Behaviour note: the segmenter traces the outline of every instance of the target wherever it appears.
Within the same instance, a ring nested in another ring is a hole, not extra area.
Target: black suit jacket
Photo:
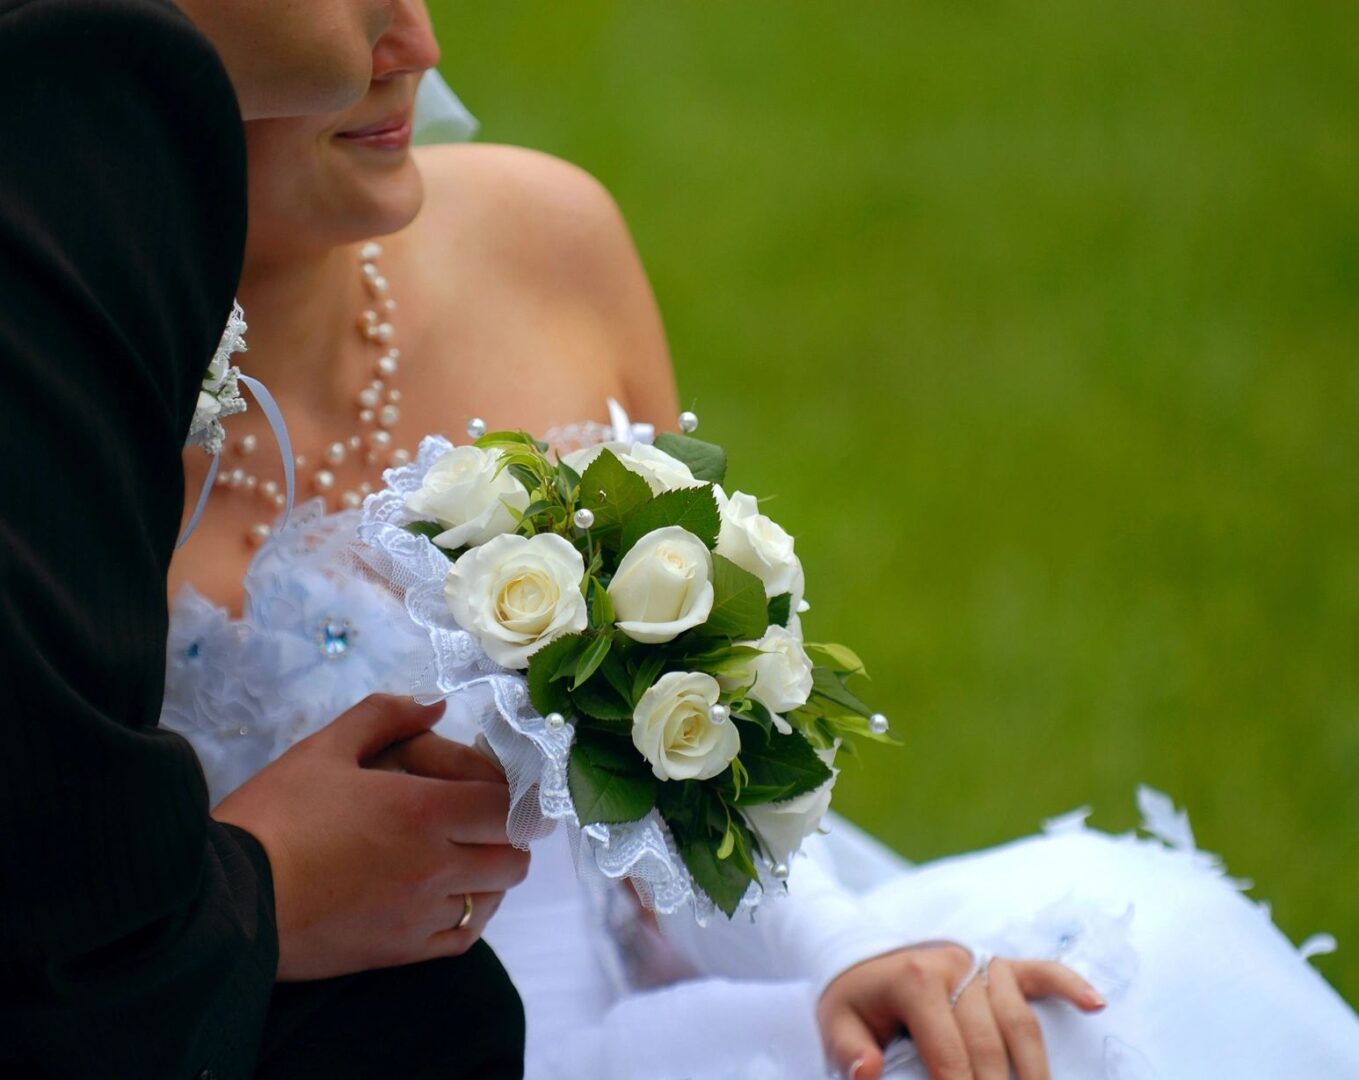
[[[0,0],[0,1074],[102,1077],[248,1076],[278,964],[271,881],[264,851],[247,833],[211,822],[202,772],[187,742],[156,727],[163,689],[167,619],[166,574],[184,501],[180,454],[202,375],[225,323],[240,271],[245,229],[244,153],[238,109],[224,70],[208,42],[166,0]]]

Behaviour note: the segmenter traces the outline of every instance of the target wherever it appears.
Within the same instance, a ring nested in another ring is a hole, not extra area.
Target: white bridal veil
[[[422,80],[417,97],[414,121],[414,140],[418,145],[467,141],[475,136],[479,126],[478,122],[467,109],[436,70],[431,69]]]

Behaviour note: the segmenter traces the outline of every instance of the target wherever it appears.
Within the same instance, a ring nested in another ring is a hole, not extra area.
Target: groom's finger
[[[443,714],[446,703],[440,702],[430,706],[419,705],[413,699],[375,693],[364,699],[308,740],[322,742],[356,763],[368,760],[391,746],[427,731]]]
[[[505,780],[503,772],[483,754],[467,746],[427,732],[390,747],[366,763],[367,767],[393,771],[401,771],[423,777],[445,780],[472,780],[503,784]]]
[[[503,778],[492,781],[448,781],[417,776],[393,777],[403,784],[411,785],[412,799],[417,800],[420,819],[431,826],[430,835],[454,844],[503,846],[509,844],[507,829],[510,805],[508,789]]]

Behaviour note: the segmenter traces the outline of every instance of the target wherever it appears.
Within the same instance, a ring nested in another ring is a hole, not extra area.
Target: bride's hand
[[[375,694],[280,757],[222,802],[212,816],[250,831],[264,847],[272,867],[280,951],[279,980],[315,979],[463,953],[475,942],[506,890],[524,879],[529,855],[510,846],[506,833],[509,796],[504,776],[475,751],[425,734],[443,711],[390,696]],[[464,926],[465,896],[472,898],[472,916]],[[387,768],[371,767],[385,753]]]
[[[1008,1080],[1012,1069],[1019,1080],[1047,1080],[1049,1073],[1041,1031],[1027,1000],[1049,996],[1063,997],[1085,1012],[1096,1012],[1106,1004],[1094,987],[1068,968],[1055,962],[994,959],[986,970],[987,978],[973,978],[952,1006],[950,996],[972,969],[972,957],[965,948],[948,944],[915,946],[879,956],[848,969],[829,984],[818,1005],[818,1019],[828,1055],[844,1076],[859,1080],[879,1080],[883,1067],[882,1047],[907,1028],[932,1080]]]

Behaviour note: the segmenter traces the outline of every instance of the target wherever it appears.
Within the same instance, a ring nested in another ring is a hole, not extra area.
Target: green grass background
[[[609,186],[627,216],[663,307],[684,400],[702,415],[702,434],[727,445],[742,489],[779,496],[770,511],[796,534],[810,582],[809,636],[853,644],[876,676],[869,692],[909,744],[846,768],[837,806],[917,861],[1030,833],[1042,818],[1089,802],[1098,827],[1131,828],[1135,784],[1145,780],[1189,807],[1200,844],[1252,879],[1294,941],[1323,928],[1341,937],[1342,951],[1317,963],[1351,1002],[1359,1002],[1359,170],[1359,10],[1351,0],[951,3],[736,0],[433,0],[450,81],[483,122],[483,139],[539,147],[582,165]]]

